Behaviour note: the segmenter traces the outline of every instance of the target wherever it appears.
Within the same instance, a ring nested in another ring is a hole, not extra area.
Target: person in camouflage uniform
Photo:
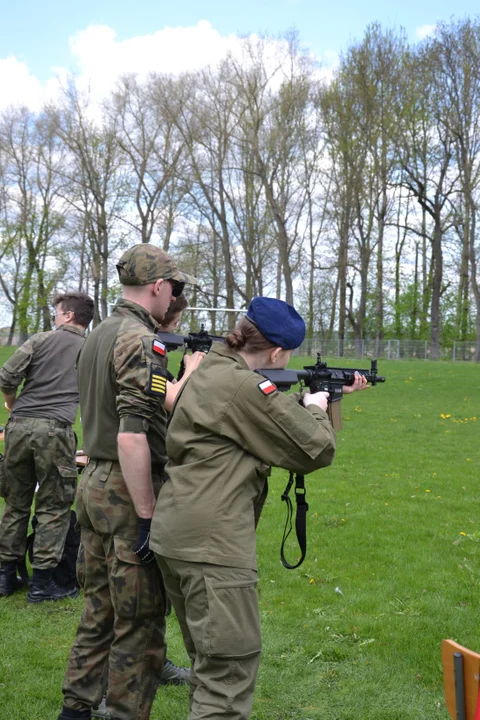
[[[149,548],[149,530],[157,494],[164,479],[166,409],[170,410],[181,383],[170,385],[165,376],[166,347],[156,336],[161,321],[173,298],[181,293],[185,283],[196,283],[195,279],[181,272],[169,255],[152,245],[142,243],[125,252],[117,266],[124,296],[116,305],[110,317],[106,319],[88,336],[78,362],[78,376],[85,451],[90,459],[82,477],[77,494],[77,514],[81,529],[81,547],[78,564],[78,575],[84,591],[85,605],[70,656],[63,685],[64,705],[58,720],[87,720],[101,699],[107,677],[108,684],[106,705],[113,720],[148,720],[160,677],[165,651],[165,593],[161,574]],[[188,369],[189,374],[203,357],[191,356]]]
[[[0,370],[0,389],[4,395],[6,407],[11,413],[5,432],[4,489],[6,504],[0,527],[0,595],[9,595],[23,586],[24,581],[17,577],[16,568],[24,561],[28,526],[32,501],[35,495],[35,512],[38,522],[33,549],[33,577],[27,600],[32,603],[78,595],[77,588],[58,586],[52,574],[61,559],[70,522],[70,509],[74,499],[77,476],[75,459],[76,441],[72,426],[75,421],[79,400],[75,364],[77,356],[83,344],[85,331],[93,317],[94,301],[85,293],[67,293],[56,297],[54,301],[56,312],[54,319],[56,330],[39,333],[32,336],[16,351]],[[17,397],[17,391],[23,380],[25,384]]]

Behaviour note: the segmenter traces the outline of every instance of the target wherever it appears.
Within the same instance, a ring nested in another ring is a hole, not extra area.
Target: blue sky
[[[385,25],[405,27],[411,40],[415,40],[416,27],[433,24],[440,19],[448,19],[453,12],[457,15],[473,15],[479,12],[479,5],[471,0],[457,0],[454,4],[443,0],[404,0],[396,4],[378,0],[280,0],[185,0],[82,0],[70,3],[63,0],[18,0],[14,3],[2,0],[0,34],[0,58],[12,55],[26,63],[39,79],[45,82],[51,66],[68,66],[70,61],[68,38],[91,24],[106,24],[117,31],[119,39],[148,34],[163,27],[191,26],[202,20],[207,20],[222,34],[259,32],[280,33],[293,26],[298,29],[302,40],[318,53],[331,51],[336,52],[346,48],[351,38],[361,38],[365,27],[369,22],[378,21]]]
[[[471,0],[457,0],[455,4],[440,0],[407,0],[394,4],[379,0],[268,0],[242,0],[238,2],[223,0],[136,0],[80,0],[70,3],[65,0],[19,0],[15,3],[2,0],[0,19],[0,96],[7,81],[5,76],[10,75],[10,89],[24,82],[32,89],[34,81],[45,85],[58,68],[77,72],[93,58],[102,65],[100,46],[106,42],[101,33],[84,35],[76,51],[72,51],[72,38],[93,25],[107,26],[116,33],[112,48],[135,38],[151,36],[164,28],[194,28],[202,19],[209,22],[213,31],[223,38],[238,33],[264,32],[279,34],[294,26],[298,30],[301,41],[326,62],[331,62],[334,55],[346,49],[351,39],[361,39],[367,24],[376,20],[386,27],[405,27],[409,40],[416,41],[418,28],[432,26],[439,20],[448,20],[453,13],[458,17],[477,14],[478,6]],[[201,42],[209,43],[208,33],[198,33],[200,49],[192,50],[189,36],[170,34],[170,40],[175,45],[185,41],[186,51],[201,52]],[[141,44],[127,44],[130,53],[142,53]],[[167,49],[164,36],[157,36],[158,43]],[[95,49],[89,51],[91,42]],[[177,48],[180,57],[183,50]],[[123,67],[129,67],[126,59]]]

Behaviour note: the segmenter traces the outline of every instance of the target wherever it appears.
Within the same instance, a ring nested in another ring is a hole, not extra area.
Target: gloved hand
[[[137,541],[132,548],[132,550],[140,559],[142,563],[147,564],[155,560],[154,553],[149,547],[150,532],[151,522],[151,518],[138,518],[138,530]]]

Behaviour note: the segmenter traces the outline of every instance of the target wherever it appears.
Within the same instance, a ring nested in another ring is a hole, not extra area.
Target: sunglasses
[[[177,281],[170,279],[168,280],[172,286],[172,295],[175,297],[179,297],[182,293],[184,289],[185,285],[185,283],[183,282]]]
[[[52,321],[53,322],[57,316],[62,315],[66,315],[72,312],[73,311],[61,311],[57,312],[55,309],[50,315],[50,317]]]

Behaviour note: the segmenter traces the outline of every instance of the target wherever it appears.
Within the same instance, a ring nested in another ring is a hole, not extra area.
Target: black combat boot
[[[56,720],[91,720],[91,710],[85,711],[78,711],[67,708],[64,706],[61,713]]]
[[[33,572],[33,576],[30,589],[27,595],[27,602],[32,603],[39,603],[45,601],[52,601],[61,600],[67,598],[74,598],[78,596],[79,592],[78,588],[70,586],[62,586],[58,585],[53,577],[53,569],[49,570],[39,570],[34,568]]]
[[[177,666],[166,657],[160,677],[160,685],[188,685],[190,681],[191,670],[187,668]]]
[[[10,595],[24,587],[25,583],[21,578],[17,577],[17,561],[13,561],[1,562],[0,573],[0,596],[6,596]]]

